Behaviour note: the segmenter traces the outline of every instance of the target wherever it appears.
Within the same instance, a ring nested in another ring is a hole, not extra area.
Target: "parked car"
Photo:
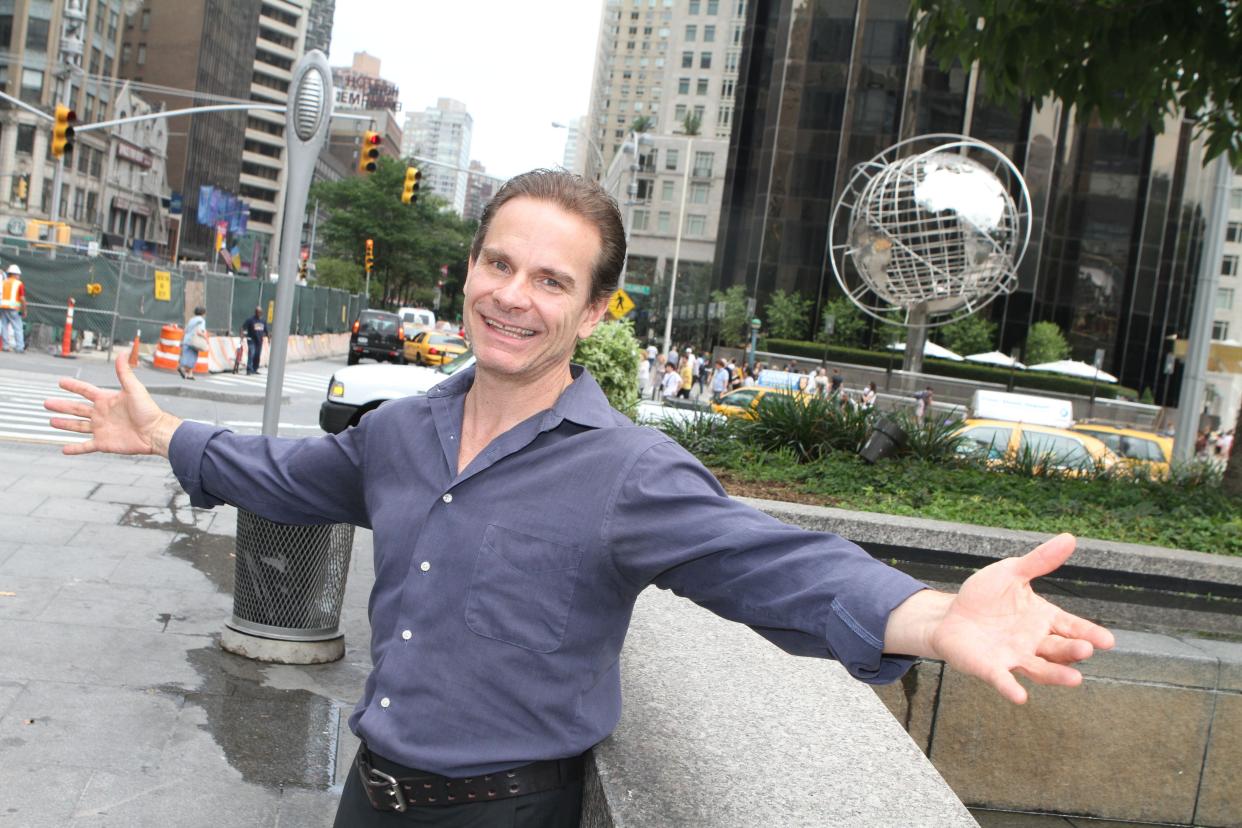
[[[454,334],[447,334],[426,330],[417,333],[412,337],[407,338],[404,347],[406,360],[417,365],[440,365],[453,359],[468,349],[466,340]]]
[[[730,417],[740,417],[754,420],[760,404],[764,397],[771,394],[791,395],[804,400],[808,395],[793,389],[762,386],[744,386],[722,395],[719,401],[711,403],[711,410],[715,413]]]
[[[1098,467],[1111,468],[1120,460],[1103,442],[1087,434],[1048,426],[1003,420],[973,418],[965,420],[956,433],[964,439],[959,449],[962,453],[982,455],[988,463],[998,465],[1028,457],[1037,468],[1064,470],[1071,474],[1083,474]]]
[[[1093,436],[1105,444],[1128,465],[1147,470],[1155,477],[1167,477],[1170,472],[1173,448],[1173,438],[1148,431],[1121,427],[1098,423],[1082,422],[1072,426],[1072,430]]]
[[[326,399],[321,406],[319,424],[324,431],[335,434],[357,424],[362,416],[389,400],[415,395],[422,395],[452,374],[474,364],[474,356],[469,350],[435,369],[408,365],[397,367],[386,365],[353,365],[337,371],[330,380]]]
[[[363,310],[353,324],[347,356],[347,364],[354,365],[363,357],[405,364],[404,340],[405,336],[400,317],[394,313],[378,310]]]

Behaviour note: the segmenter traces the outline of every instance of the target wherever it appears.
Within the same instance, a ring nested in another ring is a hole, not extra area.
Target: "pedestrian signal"
[[[372,239],[366,239],[365,246],[365,257],[364,262],[365,268],[368,273],[372,271],[374,263],[374,247]]]
[[[416,167],[407,167],[405,175],[403,191],[401,201],[405,204],[416,204],[420,185],[421,174],[420,170]]]
[[[86,286],[86,291],[88,295],[100,295],[102,292],[102,285],[99,283],[88,283]]]
[[[359,155],[358,172],[363,173],[372,173],[376,170],[382,139],[378,132],[368,130],[363,133],[362,143]]]
[[[54,124],[51,149],[53,157],[60,159],[66,154],[73,152],[76,117],[76,112],[62,104],[56,104],[54,111]]]

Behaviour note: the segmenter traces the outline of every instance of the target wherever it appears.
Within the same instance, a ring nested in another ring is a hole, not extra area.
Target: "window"
[[[963,444],[957,449],[960,454],[986,454],[986,458],[990,460],[1003,459],[1007,451],[1012,432],[1010,428],[987,426],[979,426],[963,432]]]
[[[714,158],[714,153],[710,152],[695,152],[692,174],[697,177],[710,177],[712,174],[712,170]]]
[[[687,42],[694,42],[697,38],[697,25],[693,24],[685,25],[685,35],[684,40]]]
[[[144,9],[141,14],[141,22],[140,27],[142,31],[149,31],[150,25],[150,9]]]
[[[1018,450],[1020,456],[1031,456],[1038,459],[1042,465],[1057,468],[1070,468],[1079,469],[1090,468],[1094,463],[1082,443],[1069,437],[1024,430],[1021,435]]]
[[[1234,294],[1235,292],[1233,288],[1218,288],[1216,298],[1216,310],[1223,311],[1227,311],[1232,310],[1234,302]]]
[[[666,202],[673,200],[674,190],[674,182],[670,180],[663,180],[661,186],[661,200]]]
[[[705,25],[703,29],[703,43],[710,43],[715,42],[716,29],[716,25]]]
[[[1229,325],[1227,321],[1215,321],[1213,324],[1211,339],[1216,341],[1229,339]]]
[[[700,0],[689,0],[688,7],[688,13],[691,15],[699,15],[701,6]]]
[[[706,9],[706,14],[714,16],[718,14],[719,8],[719,0],[707,0]]]
[[[674,148],[670,148],[666,150],[665,169],[669,171],[674,171],[678,168],[679,150]]]
[[[6,14],[0,14],[0,50],[8,50],[11,45],[14,17],[11,11]]]
[[[1227,224],[1226,233],[1226,242],[1233,243],[1242,241],[1242,223],[1236,222],[1231,222]]]
[[[16,153],[33,154],[34,139],[36,128],[33,124],[18,124],[17,128]]]
[[[664,234],[670,233],[671,215],[669,211],[659,211],[657,218],[657,231]]]
[[[689,94],[690,86],[690,78],[683,77],[678,79],[678,94]]]
[[[693,116],[697,122],[702,123],[705,112],[705,107],[702,105],[695,105],[693,108]]]
[[[739,53],[734,50],[730,50],[726,55],[725,71],[730,72],[736,72],[738,67]]]
[[[694,53],[691,51],[683,51],[681,59],[681,68],[692,68],[694,59]],[[1242,194],[1242,191],[1234,191],[1240,194]]]
[[[1233,276],[1237,275],[1239,258],[1237,255],[1224,255],[1222,259],[1220,274],[1223,276]]]
[[[695,214],[687,214],[685,231],[687,235],[694,236],[703,236],[706,232],[706,216]]]
[[[699,66],[703,69],[707,69],[711,68],[712,60],[712,52],[702,52],[700,55],[700,61]]]
[[[696,95],[706,95],[708,92],[709,79],[705,78],[698,78],[696,86]]]
[[[647,179],[639,179],[637,182],[636,198],[641,201],[650,201],[653,196],[654,186],[654,182]]]
[[[697,182],[690,185],[689,198],[690,203],[697,204],[707,204],[711,185]]]
[[[632,230],[644,231],[647,230],[649,218],[649,211],[644,209],[635,209],[633,215]]]
[[[98,193],[92,192],[87,194],[86,211],[86,222],[90,224],[95,224],[97,219],[98,201]]]
[[[1242,209],[1242,189],[1233,189],[1230,193],[1230,201],[1229,208],[1232,210]]]
[[[25,47],[27,51],[43,53],[47,50],[50,26],[50,20],[31,16],[27,20],[27,27]]]
[[[43,71],[38,69],[22,68],[20,98],[28,103],[37,104],[42,103],[42,98],[44,79]]]
[[[131,59],[131,44],[125,41],[122,45],[121,61],[122,65],[128,64]]]
[[[726,79],[722,81],[721,90],[721,97],[728,98],[733,97],[735,90],[735,80],[731,79]]]
[[[675,120],[679,122],[684,121],[687,114],[687,107],[683,104],[677,104],[675,107]]]

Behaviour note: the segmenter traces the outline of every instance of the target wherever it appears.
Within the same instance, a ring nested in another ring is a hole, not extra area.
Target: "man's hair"
[[[625,233],[617,203],[599,184],[564,170],[536,169],[509,179],[496,193],[484,208],[471,247],[470,258],[477,261],[492,220],[501,207],[512,199],[524,197],[550,202],[583,219],[596,228],[601,240],[600,249],[593,266],[589,301],[593,303],[609,297],[617,288],[626,253]]]

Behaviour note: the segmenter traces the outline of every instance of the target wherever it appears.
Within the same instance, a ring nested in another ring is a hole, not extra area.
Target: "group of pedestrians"
[[[179,375],[185,380],[195,380],[194,373],[200,354],[208,348],[206,321],[206,308],[197,305],[183,332],[179,362],[177,369]],[[258,374],[264,337],[268,335],[268,326],[261,307],[255,307],[253,316],[247,319],[242,328],[242,334],[246,341],[248,352],[246,371],[247,376]]]

